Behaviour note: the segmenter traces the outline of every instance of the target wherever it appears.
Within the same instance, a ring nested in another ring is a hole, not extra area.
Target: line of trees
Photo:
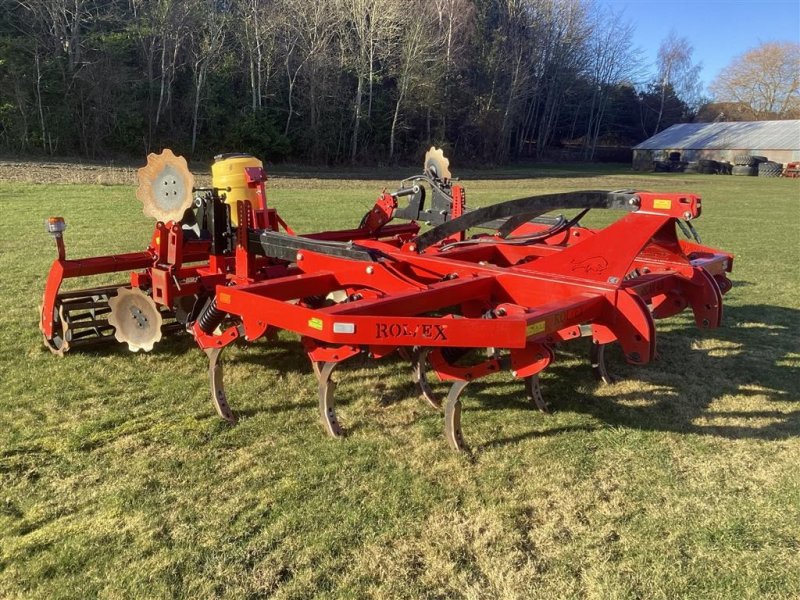
[[[462,156],[499,162],[519,156],[542,156],[550,147],[568,142],[590,160],[601,143],[634,143],[689,117],[697,105],[697,73],[687,41],[672,37],[664,42],[655,74],[647,85],[634,85],[647,79],[638,51],[630,46],[631,24],[593,0],[4,0],[0,9],[0,151],[103,157],[140,154],[168,146],[195,158],[230,150],[246,150],[271,160],[288,158],[317,162],[387,162],[414,157],[429,143],[445,144]]]

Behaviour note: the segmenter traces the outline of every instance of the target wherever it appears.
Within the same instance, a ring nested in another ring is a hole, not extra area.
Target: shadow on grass
[[[678,318],[662,322],[670,330],[659,333],[659,360],[643,368],[626,365],[614,347],[608,351],[609,369],[626,381],[644,384],[631,389],[622,389],[615,395],[599,395],[588,365],[588,339],[567,345],[558,355],[584,360],[586,367],[555,361],[543,378],[543,393],[557,411],[587,414],[610,426],[717,436],[734,439],[743,438],[778,440],[800,435],[800,369],[796,368],[800,310],[764,305],[726,306],[723,327],[706,332],[698,331],[690,319]],[[299,340],[277,339],[228,350],[222,355],[222,364],[245,363],[252,365],[255,378],[263,368],[283,374],[296,373],[314,380],[311,367]],[[507,382],[476,381],[467,388],[465,395],[478,401],[479,406],[467,406],[466,411],[491,411],[509,409],[533,409],[525,396],[521,382],[511,380]],[[373,369],[391,370],[393,375],[411,370],[408,363],[396,356],[377,362],[360,355],[343,363],[333,378],[339,382],[360,375],[352,372]],[[712,403],[725,397],[745,398],[759,396],[769,402],[798,402],[798,410],[770,410],[768,405],[751,410],[709,411]],[[384,407],[419,396],[416,386],[409,383],[397,385],[383,381],[373,384],[377,403]],[[511,444],[525,439],[567,432],[593,430],[592,426],[564,427],[541,431],[541,421],[536,420],[536,428],[526,433],[489,442],[488,446]],[[164,341],[156,347],[155,353],[175,356],[198,351],[189,336],[182,335]],[[237,410],[235,394],[230,400],[238,416],[279,413],[297,409],[298,403],[266,403],[260,407]],[[705,418],[735,420],[772,420],[767,424],[697,424]],[[139,358],[119,344],[102,350],[133,360]],[[353,400],[345,390],[336,397],[336,405],[345,406]],[[316,405],[316,387],[309,385],[309,396],[304,406]],[[498,383],[509,387],[509,392],[498,392]]]
[[[713,402],[726,397],[763,397],[768,402],[800,402],[800,369],[792,365],[798,349],[797,336],[800,314],[799,310],[765,305],[727,307],[723,327],[703,334],[687,322],[679,328],[660,334],[662,359],[642,369],[617,362],[622,354],[613,352],[608,368],[627,381],[642,382],[649,390],[624,391],[612,397],[582,392],[577,388],[592,389],[590,370],[554,364],[546,372],[556,376],[545,378],[542,392],[553,404],[554,410],[587,414],[610,426],[653,431],[664,431],[716,436],[732,439],[780,440],[800,435],[800,410],[770,410],[769,404],[753,410],[709,411]],[[505,397],[491,394],[491,384],[477,382],[469,395],[482,403],[476,410],[493,410],[529,406],[520,387],[520,393]],[[538,429],[515,436],[491,441],[488,446],[504,445],[549,434]],[[702,419],[720,419],[729,420],[772,420],[766,424],[698,424]],[[702,340],[720,342],[715,347]],[[626,405],[625,401],[636,401],[636,406]]]

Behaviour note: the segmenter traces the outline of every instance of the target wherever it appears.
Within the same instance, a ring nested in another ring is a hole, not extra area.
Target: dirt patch
[[[138,166],[123,165],[84,164],[80,163],[0,160],[0,182],[11,182],[53,184],[123,185],[137,185],[137,172]],[[198,185],[206,185],[210,183],[209,173],[195,170],[194,174]]]
[[[51,161],[43,162],[0,159],[0,182],[32,183],[37,184],[125,185],[134,186],[138,185],[137,172],[142,165],[116,165]],[[269,177],[268,189],[362,189],[365,185],[364,180],[368,180],[367,187],[374,187],[377,193],[382,187],[395,185],[394,173],[387,174],[386,179],[379,178],[372,174],[367,178],[360,172],[361,178],[353,177],[347,172],[338,173],[333,170],[325,169],[318,171],[308,169],[284,170],[274,173],[266,166]],[[204,187],[211,185],[210,166],[191,164],[191,170],[195,178],[195,186]]]

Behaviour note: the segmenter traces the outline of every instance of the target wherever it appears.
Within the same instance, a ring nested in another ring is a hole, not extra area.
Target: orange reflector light
[[[63,217],[49,217],[45,224],[47,232],[54,235],[63,233],[66,228],[66,224]]]

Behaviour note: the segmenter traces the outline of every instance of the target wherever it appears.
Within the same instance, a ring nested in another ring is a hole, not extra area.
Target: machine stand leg
[[[209,373],[211,389],[211,398],[216,411],[220,417],[230,423],[236,423],[237,420],[228,403],[224,388],[223,371],[222,365],[219,358],[223,348],[210,348],[205,350],[209,360]]]

